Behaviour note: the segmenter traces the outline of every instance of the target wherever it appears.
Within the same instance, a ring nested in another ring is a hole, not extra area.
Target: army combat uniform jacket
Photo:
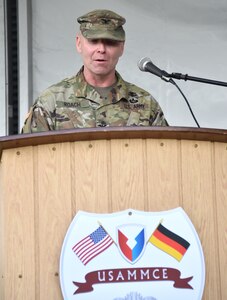
[[[156,101],[149,93],[134,85],[123,80],[120,75],[116,72],[117,82],[108,93],[106,97],[102,97],[95,88],[90,85],[85,81],[82,68],[77,75],[66,79],[50,87],[41,94],[33,105],[25,122],[22,133],[40,132],[44,131],[91,127],[118,126],[166,126],[168,125],[164,117],[162,110]]]

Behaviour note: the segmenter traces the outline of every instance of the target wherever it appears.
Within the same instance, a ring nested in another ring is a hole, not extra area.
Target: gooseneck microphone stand
[[[216,85],[222,86],[226,86],[227,88],[227,82],[218,81],[209,79],[202,78],[190,76],[188,74],[174,73],[168,74],[170,73],[165,72],[164,76],[166,77],[173,78],[181,80],[181,79],[186,81],[189,80],[204,83]]]
[[[197,126],[200,127],[200,126],[194,114],[186,97],[180,88],[173,79],[173,78],[177,79],[181,79],[186,81],[189,80],[204,83],[216,85],[227,87],[227,82],[225,82],[214,80],[196,77],[190,76],[187,74],[184,75],[180,73],[172,73],[170,74],[165,71],[160,69],[155,65],[152,62],[149,57],[144,57],[138,62],[138,66],[141,71],[149,72],[159,77],[163,80],[172,84],[177,88],[183,97],[185,101]]]
[[[227,87],[227,82],[218,81],[214,80],[196,77],[190,76],[187,74],[184,75],[180,73],[172,73],[170,74],[163,70],[161,70],[162,74],[161,78],[165,81],[169,82],[175,86],[179,91],[183,97],[186,102],[187,105],[196,124],[197,124],[198,128],[200,128],[200,126],[194,114],[186,97],[179,87],[173,79],[173,78],[181,80],[181,79],[186,81],[189,80],[204,83],[222,86]]]

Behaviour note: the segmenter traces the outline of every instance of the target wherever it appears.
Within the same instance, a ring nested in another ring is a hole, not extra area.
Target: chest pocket
[[[131,106],[127,103],[115,103],[117,104],[112,104],[104,106],[98,109],[96,113],[96,118],[97,126],[133,126],[139,125],[140,121],[140,117],[141,113],[137,110],[134,111]]]
[[[55,122],[56,128],[57,130],[64,129],[80,128],[91,127],[95,127],[95,114],[94,110],[91,106],[85,107],[79,107],[73,106],[75,107],[61,107],[56,109],[56,118]]]

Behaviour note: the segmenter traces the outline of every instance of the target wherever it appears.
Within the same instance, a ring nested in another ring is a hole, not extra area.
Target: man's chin
[[[109,75],[112,71],[108,70],[109,69],[98,67],[100,68],[95,68],[93,71],[93,73],[99,76],[105,76]]]

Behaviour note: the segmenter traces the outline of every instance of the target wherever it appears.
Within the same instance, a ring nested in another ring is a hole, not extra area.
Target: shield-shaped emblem
[[[205,279],[205,268],[203,252],[199,238],[193,225],[184,210],[180,208],[162,212],[150,212],[136,211],[131,209],[111,214],[96,214],[79,211],[74,218],[66,234],[62,248],[60,262],[60,281],[63,298],[69,300],[100,299],[110,300],[127,299],[156,299],[163,300],[170,299],[181,300],[202,299]]]
[[[117,227],[117,239],[120,252],[123,256],[129,263],[134,264],[142,255],[143,251],[145,248],[145,227],[139,224],[130,224],[128,225],[123,225],[119,227]]]

